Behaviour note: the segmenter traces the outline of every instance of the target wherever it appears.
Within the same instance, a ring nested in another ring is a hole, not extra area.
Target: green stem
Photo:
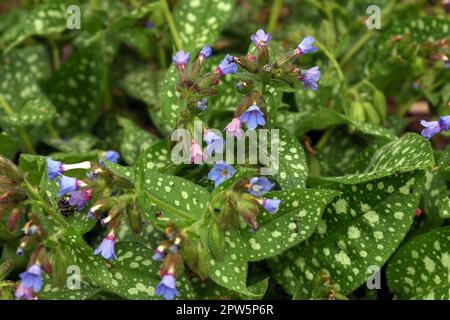
[[[273,33],[275,30],[276,26],[279,16],[282,7],[283,1],[284,0],[274,0],[272,5],[271,14],[270,16],[268,25],[267,30],[268,33]]]
[[[54,69],[57,70],[61,67],[60,53],[55,41],[52,37],[48,37],[48,42],[51,48],[53,60]]]
[[[367,30],[365,34],[351,47],[340,61],[341,66],[343,66],[347,64],[357,52],[359,52],[361,49],[370,39],[375,33],[373,30]],[[386,24],[388,20],[390,14],[393,8],[395,7],[397,0],[391,0],[387,6],[381,11],[381,16],[384,20],[384,24]]]
[[[164,69],[168,68],[167,67],[167,61],[164,49],[161,42],[160,44],[159,42],[158,49],[158,56],[160,64],[160,66]]]
[[[339,78],[344,84],[345,82],[345,80],[343,72],[340,66],[335,57],[321,42],[316,39],[315,42],[315,43],[319,49],[323,51],[324,53],[329,59],[332,63],[337,72]]]
[[[49,122],[47,126],[47,127],[49,131],[51,136],[55,139],[59,140],[60,138],[60,137],[58,132],[52,124],[52,123]]]
[[[46,212],[59,224],[63,227],[67,227],[68,225],[67,221],[57,212],[52,209],[48,204],[46,200],[43,197],[30,183],[26,178],[24,181],[24,186],[28,193],[33,197],[36,202],[36,204],[40,207]]]
[[[30,154],[36,154],[36,151],[28,135],[24,129],[20,127],[18,129],[18,133],[22,142],[25,151]],[[1,94],[0,97],[0,106],[2,106],[5,111],[7,115],[12,116],[15,114],[13,110],[10,106],[6,100]]]
[[[168,5],[166,0],[160,0],[163,11],[173,38],[177,50],[183,50],[182,42],[177,30],[174,22]]]

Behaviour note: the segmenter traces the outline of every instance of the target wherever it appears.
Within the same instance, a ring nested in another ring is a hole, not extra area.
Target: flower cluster
[[[182,239],[177,229],[174,225],[170,225],[165,228],[165,233],[167,240],[160,244],[155,251],[153,258],[153,260],[163,262],[160,271],[161,280],[156,289],[155,296],[162,296],[167,300],[171,300],[178,295],[178,291],[176,287],[176,274],[179,262],[181,258],[179,252]]]
[[[429,140],[432,137],[442,131],[448,131],[450,127],[450,116],[441,116],[438,121],[430,121],[430,122],[423,120],[419,121],[424,128],[421,133],[422,136]]]
[[[283,56],[273,63],[270,62],[268,47],[272,37],[271,33],[266,34],[261,28],[250,38],[256,47],[257,55],[249,54],[245,57],[226,57],[229,61],[235,63],[245,70],[251,73],[258,73],[264,88],[273,79],[282,80],[292,85],[292,79],[296,79],[303,83],[305,89],[317,90],[321,74],[318,66],[305,70],[303,70],[289,63],[299,57],[319,50],[314,45],[314,38],[310,36],[304,38],[304,40],[292,51]],[[240,81],[236,86],[237,90],[247,94],[241,106],[237,109],[233,118],[229,124],[224,128],[229,136],[234,136],[239,139],[243,137],[243,132],[242,128],[245,124],[248,130],[254,130],[259,127],[265,127],[267,118],[265,102],[263,98],[263,90],[260,92],[253,88],[253,84],[248,81]]]
[[[201,72],[203,68],[205,60],[212,55],[212,49],[206,44],[199,53],[195,61],[191,62],[191,53],[180,50],[174,55],[172,59],[177,69],[179,76],[179,81],[177,89],[181,97],[186,103],[186,107],[193,112],[204,112],[207,108],[207,97],[215,94],[215,90],[214,88],[219,82],[221,78],[228,74],[237,73],[237,65],[231,61],[230,56],[226,56],[218,66],[212,71],[202,76]],[[183,121],[187,121],[190,119],[183,119]]]

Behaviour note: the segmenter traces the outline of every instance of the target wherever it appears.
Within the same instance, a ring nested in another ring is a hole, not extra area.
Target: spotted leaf
[[[419,199],[420,193],[417,188],[423,181],[423,173],[412,172],[371,181],[350,185],[337,182],[324,183],[319,187],[338,190],[342,193],[328,206],[315,234],[298,248],[291,250],[275,263],[276,277],[286,290],[299,298],[310,298],[314,289],[314,279],[322,272],[329,276],[336,289],[346,295],[365,282],[371,274],[372,266],[380,268],[401,242],[411,226]]]
[[[48,99],[44,96],[40,96],[26,101],[25,103],[18,112],[5,118],[3,121],[9,125],[17,127],[36,126],[42,125],[47,123],[53,119],[56,115],[56,109]]]
[[[256,261],[275,256],[298,244],[308,238],[315,230],[324,209],[328,204],[338,193],[334,191],[306,189],[288,189],[290,190],[272,192],[267,194],[267,198],[282,200],[278,211],[274,214],[265,213],[258,217],[260,227],[256,233],[248,238],[249,256],[249,261]]]
[[[435,229],[413,238],[401,247],[397,253],[393,256],[387,267],[387,275],[389,288],[394,291],[399,299],[405,299],[450,300],[450,281],[448,276],[450,272],[450,227],[442,227],[444,228]]]

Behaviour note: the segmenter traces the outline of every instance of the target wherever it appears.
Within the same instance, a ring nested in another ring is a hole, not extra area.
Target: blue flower
[[[307,89],[317,90],[318,86],[317,82],[319,81],[321,77],[321,73],[318,66],[312,68],[305,71],[299,78],[299,80],[304,82],[304,88]]]
[[[443,131],[448,131],[450,127],[450,116],[441,116],[439,120],[439,123]]]
[[[450,127],[450,116],[444,116],[440,117],[439,121],[433,121],[429,122],[424,120],[419,121],[424,128],[421,133],[422,136],[429,140],[433,136],[439,133],[443,130],[444,131],[448,131]]]
[[[103,157],[108,161],[112,163],[118,163],[120,156],[118,152],[111,150],[110,150],[103,153]]]
[[[265,124],[264,114],[263,113],[257,105],[251,105],[240,117],[241,122],[247,124],[248,129],[252,130],[256,129],[258,125],[264,126]]]
[[[271,39],[272,37],[271,33],[266,34],[263,29],[259,29],[256,33],[257,34],[252,35],[250,38],[254,44],[258,47],[267,47],[268,43]]]
[[[164,275],[161,281],[158,285],[155,292],[156,296],[163,296],[167,300],[171,300],[176,296],[178,295],[178,291],[176,288],[176,281],[173,275],[169,274],[165,274],[167,275]]]
[[[164,252],[163,252],[156,250],[152,258],[155,261],[162,261],[164,258]]]
[[[199,58],[201,61],[205,61],[204,60],[212,55],[212,48],[207,45],[205,45],[201,50],[199,54]]]
[[[281,202],[281,200],[269,199],[263,199],[262,201],[262,205],[264,209],[273,214],[274,213],[277,211],[279,206]]]
[[[62,196],[70,192],[78,190],[82,182],[75,178],[69,177],[62,175],[58,182],[60,187],[60,188],[57,194],[58,196]]]
[[[428,122],[424,120],[421,120],[420,122],[423,127],[426,127],[421,131],[421,135],[427,139],[429,140],[433,136],[441,132],[441,127],[439,123],[439,121],[434,121]]]
[[[155,25],[152,21],[146,21],[144,25],[144,28],[147,29],[152,29],[156,26]]]
[[[275,184],[271,183],[267,178],[262,178],[254,177],[249,181],[250,185],[247,191],[251,194],[255,196],[261,196],[268,192],[273,188]]]
[[[24,287],[23,283],[20,283],[15,292],[15,296],[17,299],[26,300],[32,300],[33,298],[32,293],[32,289],[31,287],[29,288]]]
[[[181,50],[177,52],[175,56],[173,56],[173,61],[176,65],[178,69],[185,69],[187,65],[190,60],[191,56],[189,52],[185,52]]]
[[[63,170],[62,162],[53,160],[50,156],[49,158],[48,156],[47,161],[48,177],[50,181],[51,181],[55,180],[58,176],[62,174]]]
[[[78,210],[79,211],[83,210],[88,202],[90,201],[92,197],[92,193],[90,189],[82,189],[84,190],[79,190],[71,192],[69,202],[70,206],[76,206]]]
[[[39,265],[35,264],[30,267],[24,272],[19,275],[22,281],[23,287],[26,288],[32,288],[35,292],[39,292],[41,290],[42,286],[42,271]]]
[[[195,106],[198,110],[205,111],[207,108],[207,98],[202,98],[202,100],[198,101]]]
[[[232,56],[228,55],[225,56],[225,57],[219,65],[216,70],[218,71],[221,76],[223,76],[229,74],[236,73],[238,69],[238,65],[233,62],[234,60]]]
[[[222,182],[230,178],[235,174],[236,170],[231,166],[224,163],[216,163],[213,168],[212,168],[208,174],[208,178],[213,181],[215,182],[215,187],[219,186]]]
[[[110,260],[116,258],[115,247],[115,236],[113,233],[109,233],[103,240],[99,246],[95,251],[94,254],[96,255],[101,254],[105,259]]]
[[[212,152],[219,153],[223,153],[224,139],[220,136],[216,134],[211,130],[208,130],[205,135],[204,139],[207,145],[207,152],[210,156],[214,153]]]
[[[314,37],[310,36],[308,36],[303,39],[303,41],[297,46],[296,51],[296,53],[299,55],[304,55],[309,53],[313,53],[317,51],[318,49],[317,47],[313,46],[314,41]]]

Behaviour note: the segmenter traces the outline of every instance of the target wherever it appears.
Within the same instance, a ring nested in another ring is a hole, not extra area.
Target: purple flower
[[[185,52],[181,50],[177,52],[175,56],[173,56],[173,61],[176,65],[178,70],[182,70],[185,69],[189,61],[191,56],[189,52]]]
[[[264,209],[273,214],[274,213],[277,211],[279,206],[281,202],[281,200],[269,199],[263,199],[262,201],[262,205]]]
[[[265,124],[264,114],[263,113],[257,105],[251,105],[240,117],[241,122],[246,123],[248,128],[248,129],[252,130],[256,129],[258,125],[264,126]]]
[[[32,289],[31,287],[29,288],[24,287],[23,283],[21,282],[17,288],[15,292],[15,296],[17,299],[26,300],[32,300],[33,298],[32,293]]]
[[[103,153],[103,157],[108,161],[112,163],[118,163],[120,156],[118,152],[111,150],[110,150]]]
[[[169,274],[165,274],[167,275],[164,275],[161,281],[158,285],[155,292],[156,296],[163,296],[167,300],[171,300],[176,296],[178,295],[178,291],[176,288],[176,281],[173,275]]]
[[[310,36],[308,36],[303,39],[303,40],[297,47],[295,50],[298,55],[304,55],[309,53],[313,53],[317,51],[318,49],[317,47],[313,46],[314,41],[314,37]]]
[[[204,60],[212,55],[212,48],[207,45],[205,45],[201,50],[199,54],[199,58],[201,61],[205,61]]]
[[[162,261],[164,258],[164,252],[162,251],[156,250],[152,258],[155,261]]]
[[[222,182],[230,178],[235,174],[236,170],[231,166],[224,163],[216,163],[213,168],[212,168],[208,174],[208,178],[213,181],[215,182],[215,187],[219,186]]]
[[[223,153],[224,139],[220,136],[216,134],[211,130],[208,130],[205,135],[204,139],[207,145],[207,152],[210,156],[214,153],[212,152],[219,153]]]
[[[233,57],[229,55],[226,55],[225,57],[216,69],[217,72],[222,76],[229,74],[236,73],[238,69],[238,65],[233,62]]]
[[[67,193],[78,190],[79,188],[80,187],[86,185],[82,182],[75,178],[69,177],[62,175],[58,182],[59,182],[60,189],[59,190],[57,194],[58,196],[62,196]]]
[[[299,80],[304,82],[304,88],[307,89],[317,90],[318,86],[317,82],[319,81],[321,77],[321,73],[318,66],[312,68],[305,71],[299,78]]]
[[[439,123],[443,131],[448,131],[450,127],[450,116],[441,116],[439,120]]]
[[[24,272],[19,275],[22,280],[23,287],[26,288],[32,288],[35,292],[39,292],[41,290],[42,286],[42,271],[39,265],[35,264],[30,267]]]
[[[271,39],[272,37],[271,33],[266,34],[263,29],[259,29],[256,33],[257,34],[252,35],[250,38],[254,44],[258,47],[267,47],[268,43]]]
[[[90,189],[82,189],[84,190],[79,190],[71,192],[69,202],[70,206],[77,206],[78,211],[80,211],[84,209],[87,203],[91,200],[92,196],[92,193]]]
[[[250,185],[247,191],[251,194],[255,196],[261,196],[268,192],[273,188],[275,184],[271,183],[267,178],[262,178],[254,177],[249,181]]]
[[[48,156],[47,161],[48,177],[50,181],[54,181],[58,176],[62,174],[63,170],[62,162],[53,160],[50,156],[49,158]]]
[[[424,120],[421,120],[420,122],[423,127],[426,127],[421,131],[421,135],[427,139],[427,140],[431,139],[431,137],[439,133],[440,133],[441,129],[439,122],[440,121],[434,121],[428,122]]]
[[[146,21],[144,25],[144,28],[147,29],[153,29],[155,26],[153,22],[151,21]]]
[[[198,101],[195,106],[198,110],[205,111],[207,108],[207,98],[202,98],[202,100]]]
[[[439,133],[443,130],[448,131],[450,127],[450,116],[444,116],[440,117],[439,121],[433,121],[429,122],[424,120],[419,121],[424,128],[421,133],[422,136],[429,140],[433,136]]]
[[[113,233],[109,233],[103,240],[99,246],[95,251],[94,254],[96,255],[101,254],[105,259],[110,260],[116,258],[115,249],[115,236]]]

